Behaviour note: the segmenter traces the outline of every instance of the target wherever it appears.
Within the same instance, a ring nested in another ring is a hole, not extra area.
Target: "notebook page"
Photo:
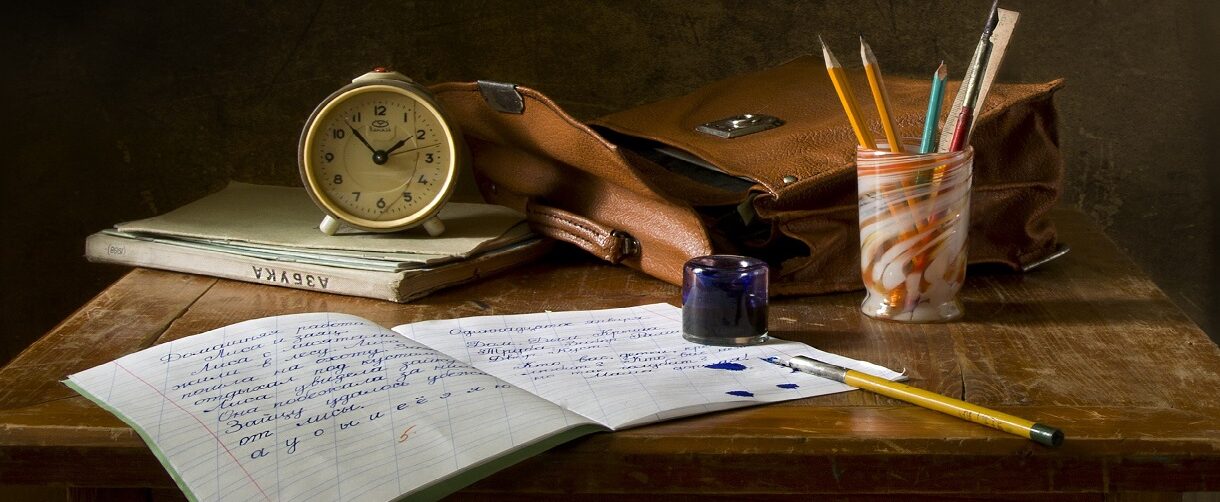
[[[764,358],[806,355],[893,380],[902,375],[882,367],[820,351],[801,343],[775,339],[765,344],[747,347],[713,347],[688,342],[681,337],[681,309],[664,303],[631,308],[482,317],[417,323],[393,328],[398,332],[613,429],[728,408],[807,397],[851,390],[847,385],[793,371],[768,362]]]
[[[187,494],[196,500],[283,500],[287,501],[388,500],[468,468],[485,466],[484,460],[589,421],[511,385],[357,317],[338,314],[301,314],[253,320],[155,346],[69,377],[69,384],[137,428]]]

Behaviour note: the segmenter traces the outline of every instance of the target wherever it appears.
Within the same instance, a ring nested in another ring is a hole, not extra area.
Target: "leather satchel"
[[[469,148],[477,185],[486,200],[524,211],[536,232],[573,244],[609,262],[625,264],[673,284],[680,284],[683,263],[692,257],[715,253],[743,254],[764,259],[771,265],[771,294],[808,294],[861,289],[854,137],[821,59],[806,56],[776,67],[711,83],[683,96],[646,104],[582,124],[536,90],[497,82],[445,83],[431,89],[460,127]],[[1063,80],[1044,84],[994,84],[976,119],[972,142],[975,152],[968,256],[971,263],[1000,263],[1019,271],[1058,253],[1058,244],[1049,212],[1061,194],[1062,166],[1052,96]],[[901,136],[916,138],[922,131],[929,81],[892,77],[886,81]],[[863,72],[848,73],[857,96],[870,96]],[[874,117],[872,129],[881,131],[870,103],[861,102],[866,116]],[[749,134],[726,138],[726,129],[753,129]],[[954,96],[959,83],[950,81],[946,93]]]

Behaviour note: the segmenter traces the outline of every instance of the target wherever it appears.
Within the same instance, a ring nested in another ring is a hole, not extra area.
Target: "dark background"
[[[969,62],[989,1],[892,1],[614,2],[195,2],[23,2],[0,21],[3,50],[3,214],[10,223],[3,248],[3,313],[8,325],[0,343],[0,362],[8,359],[123,273],[124,268],[90,264],[82,258],[84,236],[120,221],[160,214],[223,187],[230,180],[298,186],[295,143],[307,113],[328,93],[375,65],[389,65],[425,83],[483,78],[518,83],[543,91],[579,118],[588,118],[688,91],[713,80],[769,66],[818,50],[816,35],[821,33],[849,66],[855,66],[856,35],[864,33],[888,73],[926,77],[944,59],[957,79]],[[1217,138],[1217,15],[1211,2],[1128,0],[1061,2],[1006,1],[1001,5],[1022,14],[999,78],[1006,81],[1043,81],[1066,76],[1068,86],[1056,96],[1068,177],[1063,203],[1086,210],[1132,256],[1186,313],[1215,338],[1219,330],[1216,245]]]

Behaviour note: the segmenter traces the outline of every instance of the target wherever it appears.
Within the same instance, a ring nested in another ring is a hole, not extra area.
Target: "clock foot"
[[[434,216],[423,222],[422,227],[427,231],[430,236],[435,237],[441,235],[445,230],[445,226],[441,219]]]
[[[318,227],[324,234],[332,236],[336,234],[340,226],[340,222],[331,216],[325,216]]]

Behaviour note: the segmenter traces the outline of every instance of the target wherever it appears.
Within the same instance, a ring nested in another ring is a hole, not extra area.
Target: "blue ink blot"
[[[725,393],[727,394],[740,397],[752,397],[755,395],[749,391],[738,390],[734,391],[729,391]]]
[[[778,357],[772,356],[768,356],[770,357],[761,358],[763,361],[774,364],[790,369],[790,373],[797,373],[797,370],[788,366],[780,361]]]
[[[787,383],[785,384],[777,384],[777,387],[787,389],[792,389],[800,387],[796,384],[791,383]]]
[[[728,362],[723,362],[704,366],[707,368],[734,371],[741,371],[746,369],[746,366],[738,363]]]

